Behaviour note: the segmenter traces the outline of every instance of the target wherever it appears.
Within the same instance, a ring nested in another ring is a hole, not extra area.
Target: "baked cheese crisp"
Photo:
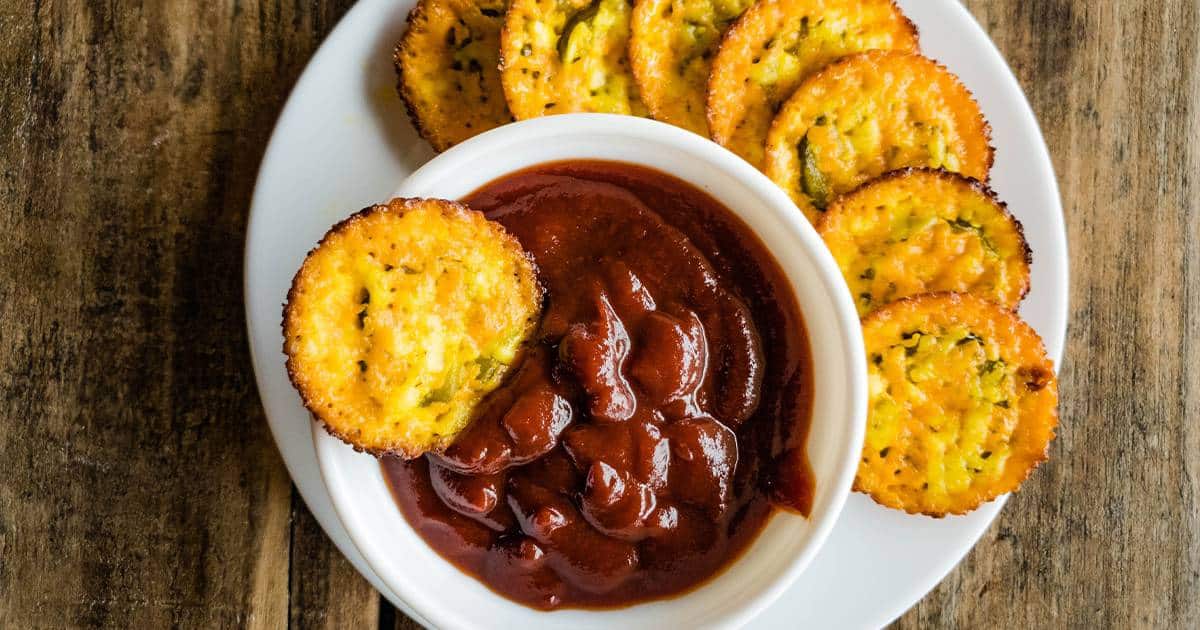
[[[409,26],[395,52],[394,61],[399,80],[399,92],[418,131],[438,152],[473,136],[512,121],[504,96],[498,69],[500,34],[506,7],[504,0],[421,0],[408,17]]]
[[[630,52],[633,72],[643,101],[654,118],[689,130],[704,136],[709,136],[705,105],[707,87],[713,58],[723,35],[731,23],[751,4],[751,0],[637,0],[632,14]]]
[[[971,93],[946,69],[921,55],[879,51],[850,56],[804,81],[773,121],[767,141],[766,174],[791,197],[814,224],[820,213],[839,196],[884,173],[904,167],[941,168],[987,182],[993,158],[989,127]]]
[[[764,148],[771,123],[779,108],[806,78],[845,55],[876,49],[916,52],[919,46],[917,29],[891,0],[758,0],[729,28],[714,59],[707,89],[707,116],[712,139],[740,155],[757,168],[764,168]]]
[[[942,170],[906,169],[889,173],[841,197],[819,218],[818,230],[836,260],[856,302],[860,316],[898,299],[928,292],[950,291],[970,293],[1015,310],[1030,287],[1030,254],[1020,224],[986,186],[976,180]]]
[[[933,516],[965,513],[1002,494],[1016,490],[1038,464],[1044,461],[1057,424],[1057,381],[1039,336],[1011,311],[971,295],[942,293],[906,298],[874,312],[862,322],[868,362],[869,398],[868,427],[855,487],[885,506]]]
[[[625,0],[514,0],[509,9],[501,39],[501,77],[510,110],[518,120],[546,115],[576,112],[594,112],[645,115],[647,110],[640,100],[630,67],[627,53],[630,31],[631,4]]]
[[[307,258],[295,277],[283,315],[288,372],[306,406],[331,433],[363,451],[378,455],[398,455],[409,458],[444,447],[470,422],[476,404],[501,381],[539,321],[541,293],[532,264],[516,240],[495,223],[457,203],[443,200],[395,199],[384,205],[373,206],[334,226]]]

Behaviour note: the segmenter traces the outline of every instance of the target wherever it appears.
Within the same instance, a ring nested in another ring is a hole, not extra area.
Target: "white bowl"
[[[313,423],[317,454],[323,476],[338,515],[355,545],[380,579],[404,601],[396,603],[434,627],[449,629],[504,628],[665,628],[736,627],[744,624],[772,603],[807,566],[831,531],[850,490],[864,438],[867,394],[865,360],[859,320],[851,298],[832,257],[813,228],[782,191],[742,159],[698,135],[665,124],[639,118],[599,114],[575,114],[546,117],[507,125],[469,140],[441,154],[413,173],[395,195],[457,199],[498,178],[533,165],[568,159],[613,160],[658,169],[699,187],[740,216],[772,253],[791,282],[808,329],[814,372],[813,416],[807,449],[816,481],[813,507],[809,518],[777,512],[746,552],[718,577],[681,596],[618,609],[538,611],[503,598],[438,555],[415,532],[396,507],[375,457],[357,453]]]

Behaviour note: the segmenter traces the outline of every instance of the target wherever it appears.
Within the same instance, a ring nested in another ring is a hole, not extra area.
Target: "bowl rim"
[[[577,113],[542,117],[504,125],[471,138],[434,157],[408,176],[392,196],[414,196],[410,191],[430,190],[460,164],[502,151],[507,147],[542,140],[564,141],[592,136],[607,136],[610,141],[626,138],[674,149],[727,174],[749,190],[777,220],[783,221],[810,261],[817,281],[829,296],[843,353],[847,418],[843,430],[848,433],[844,452],[837,453],[838,464],[820,513],[816,502],[807,520],[813,528],[806,545],[788,564],[788,568],[759,592],[747,596],[739,606],[714,620],[714,626],[739,628],[772,604],[806,569],[830,535],[849,496],[865,436],[867,403],[866,363],[859,317],[840,271],[819,235],[782,189],[740,157],[708,139],[681,128],[648,119],[613,114]],[[458,614],[412,591],[404,580],[393,579],[397,559],[378,558],[350,509],[355,499],[344,491],[338,460],[348,456],[365,457],[326,432],[315,420],[312,429],[320,472],[337,514],[351,541],[380,580],[407,605],[435,627],[467,627]],[[720,194],[682,175],[635,158],[616,160],[584,156],[563,159],[618,161],[663,171],[701,189],[720,200]],[[723,202],[760,239],[794,285],[793,274],[739,208]],[[689,597],[694,591],[686,591],[678,596],[612,609],[594,610],[566,609],[575,613],[613,615],[643,605]],[[746,557],[778,518],[802,518],[778,511],[741,556]],[[509,174],[558,159],[530,162],[502,170]],[[497,178],[469,175],[477,188]],[[701,586],[720,581],[732,568],[731,564]],[[461,579],[479,581],[450,563]],[[526,610],[530,609],[496,594],[497,599]],[[813,344],[814,330],[808,330],[809,344]]]

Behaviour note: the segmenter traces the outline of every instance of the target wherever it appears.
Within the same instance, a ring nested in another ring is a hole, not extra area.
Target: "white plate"
[[[280,310],[292,276],[305,254],[331,225],[351,212],[386,198],[405,177],[433,155],[415,134],[395,93],[390,57],[413,0],[361,0],[343,19],[310,62],[281,115],[262,164],[249,221],[245,261],[245,297],[251,350],[259,389],[275,439],[298,490],[331,539],[369,581],[403,611],[408,609],[374,577],[339,523],[318,470],[309,419],[287,379],[281,349]],[[1003,507],[1003,498],[967,516],[935,520],[882,509],[861,495],[852,495],[825,547],[792,588],[751,624],[756,628],[870,628],[885,625],[919,600],[961,560]],[[1065,232],[1055,176],[1041,133],[1022,91],[1001,56],[969,13],[955,0],[901,0],[900,4],[920,28],[923,52],[947,65],[973,91],[992,125],[997,154],[991,184],[1022,222],[1033,253],[1032,289],[1020,312],[1039,331],[1056,363],[1060,361],[1067,320],[1068,269]]]

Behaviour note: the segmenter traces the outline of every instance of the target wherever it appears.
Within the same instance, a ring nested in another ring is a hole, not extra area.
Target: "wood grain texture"
[[[0,482],[0,627],[391,627],[407,630],[416,626],[383,602],[332,547],[293,491],[268,434],[250,373],[241,305],[241,252],[251,187],[271,127],[291,86],[320,41],[352,3],[348,0],[215,0],[211,2],[0,0]],[[966,0],[1017,72],[1043,125],[1062,187],[1072,256],[1072,317],[1062,378],[1062,427],[1051,459],[1013,501],[965,562],[936,590],[895,624],[899,627],[1194,627],[1200,617],[1200,204],[1200,7],[1195,0],[1092,2],[1088,0]]]
[[[275,116],[300,69],[349,2],[88,2],[1,0],[0,5],[0,356],[0,479],[0,627],[283,627],[289,621],[289,551],[303,555],[315,544],[328,559],[324,543],[308,535],[291,542],[291,485],[266,428],[249,369],[240,293],[242,241],[253,178]],[[317,560],[304,570],[326,576],[331,562]]]
[[[289,627],[316,630],[337,630],[345,628],[375,628],[379,626],[382,606],[391,607],[382,602],[379,595],[329,541],[319,524],[304,506],[298,492],[292,491],[292,506],[290,604]]]
[[[1071,321],[1061,379],[1061,427],[1049,461],[1015,497],[966,560],[952,575],[896,624],[898,628],[971,627],[1195,627],[1200,621],[1200,442],[1200,201],[1200,6],[1194,1],[1164,2],[1009,1],[969,0],[967,4],[1009,60],[1041,121],[1060,181],[1071,251]]]

